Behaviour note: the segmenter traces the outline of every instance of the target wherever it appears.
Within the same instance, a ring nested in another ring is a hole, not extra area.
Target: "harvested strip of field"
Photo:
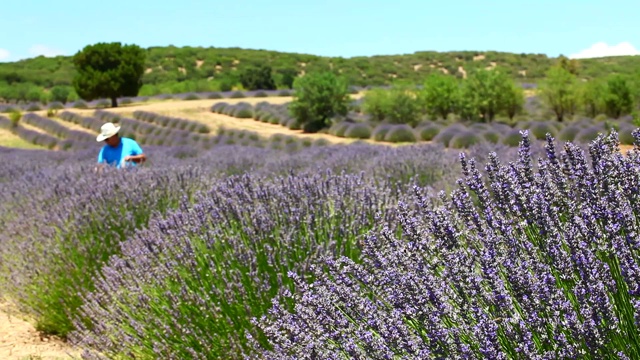
[[[16,316],[7,303],[0,303],[0,358],[8,360],[41,359],[52,360],[71,359],[79,356],[79,351],[72,348],[66,343],[56,338],[42,337],[30,323]]]
[[[326,134],[306,134],[299,130],[291,130],[280,125],[260,122],[253,119],[242,119],[220,114],[212,113],[208,108],[203,110],[189,109],[183,109],[163,111],[158,113],[169,116],[186,118],[197,121],[209,126],[214,134],[220,128],[243,130],[255,132],[261,136],[266,137],[276,134],[280,134],[294,136],[302,138],[323,139],[335,143],[351,143],[358,140],[352,139],[342,138]],[[131,117],[133,113],[123,112],[123,116]],[[374,143],[370,139],[366,141]]]
[[[17,135],[5,129],[0,129],[0,146],[7,147],[15,148],[32,149],[42,149],[42,147],[33,144],[21,138]]]

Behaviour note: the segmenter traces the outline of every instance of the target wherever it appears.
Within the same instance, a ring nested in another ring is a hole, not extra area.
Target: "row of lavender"
[[[352,111],[345,118],[335,118],[333,124],[327,131],[330,135],[358,139],[369,139],[374,141],[396,143],[409,143],[423,141],[434,141],[451,148],[467,148],[476,144],[486,142],[517,147],[520,140],[520,130],[528,129],[537,140],[544,140],[547,132],[561,140],[587,143],[595,139],[598,134],[614,129],[619,133],[621,144],[630,145],[634,142],[631,133],[636,126],[632,118],[627,116],[616,120],[604,120],[585,118],[569,122],[547,121],[521,121],[514,124],[495,123],[469,123],[445,121],[424,121],[414,127],[404,124],[372,123],[362,114]],[[287,104],[274,105],[267,102],[260,102],[254,106],[245,102],[234,104],[219,102],[212,106],[211,111],[239,118],[252,118],[258,121],[285,126],[292,130],[299,130],[302,126],[288,113]]]
[[[173,149],[153,149],[163,161],[153,167],[99,175],[85,172],[93,163],[78,163],[78,154],[68,153],[75,161],[42,170],[47,157],[10,153],[0,175],[14,167],[22,170],[32,162],[37,172],[0,185],[0,241],[6,286],[0,287],[45,325],[56,328],[85,349],[84,358],[242,358],[287,359],[314,358],[513,358],[638,358],[640,354],[640,239],[640,198],[640,150],[622,156],[614,133],[591,144],[587,155],[574,144],[566,144],[561,153],[550,138],[545,149],[529,143],[527,135],[519,150],[499,145],[489,154],[486,145],[476,146],[456,165],[455,154],[436,144],[393,148],[368,145],[314,148],[292,154],[249,147],[221,147],[186,158],[172,155]]]
[[[67,150],[75,148],[83,148],[89,141],[89,135],[75,130],[69,130],[49,119],[41,117],[35,114],[29,114],[29,116],[24,116],[17,123],[4,116],[0,116],[0,129],[9,130],[24,140],[32,144],[51,150]],[[39,129],[39,131],[28,128],[20,124],[20,121]],[[94,136],[91,140],[95,141]],[[49,133],[50,132],[56,135],[55,136]]]
[[[162,100],[189,100],[220,99],[234,99],[256,97],[278,97],[291,96],[293,90],[258,90],[256,91],[238,91],[216,92],[209,92],[174,94],[164,94],[153,96],[124,97],[118,99],[118,103],[122,105]],[[46,104],[38,102],[22,103],[0,103],[0,113],[4,112],[6,113],[14,111],[36,111],[48,109],[56,110],[77,108],[75,109],[99,109],[111,107],[111,100],[107,99],[98,99],[90,101],[85,101],[80,99],[63,104],[56,101]]]

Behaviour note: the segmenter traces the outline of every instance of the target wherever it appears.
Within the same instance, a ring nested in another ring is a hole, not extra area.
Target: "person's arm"
[[[131,161],[140,164],[140,163],[144,163],[146,160],[146,156],[141,148],[137,142],[134,142],[132,147],[132,155],[126,156],[124,159],[125,163]]]
[[[146,155],[143,153],[142,153],[138,155],[134,155],[126,156],[124,160],[125,162],[129,162],[129,161],[137,163],[144,163],[142,162],[146,161]]]

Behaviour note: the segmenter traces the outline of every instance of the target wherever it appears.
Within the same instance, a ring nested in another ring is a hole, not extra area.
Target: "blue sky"
[[[208,1],[182,0],[128,1],[116,0],[102,1],[82,0],[22,0],[5,2],[2,6],[3,17],[0,23],[0,61],[11,61],[39,55],[73,54],[87,44],[108,41],[137,44],[143,47],[173,45],[177,46],[232,47],[263,49],[344,57],[412,53],[416,51],[487,50],[546,54],[552,56],[577,54],[595,46],[591,51],[582,55],[589,57],[621,53],[636,54],[640,45],[640,0],[540,0],[536,1],[500,0],[394,0],[390,1],[374,0],[242,0]]]

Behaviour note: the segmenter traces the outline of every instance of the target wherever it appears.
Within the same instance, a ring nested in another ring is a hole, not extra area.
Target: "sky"
[[[422,51],[499,51],[544,54],[554,57],[561,55],[577,58],[640,54],[640,1],[636,0],[484,0],[305,0],[180,0],[110,0],[106,1],[68,0],[23,0],[5,2],[2,6],[3,17],[0,23],[0,61],[13,61],[38,56],[72,55],[90,43],[119,41],[124,44],[136,44],[143,47],[164,46],[236,47],[343,57],[406,54]]]

